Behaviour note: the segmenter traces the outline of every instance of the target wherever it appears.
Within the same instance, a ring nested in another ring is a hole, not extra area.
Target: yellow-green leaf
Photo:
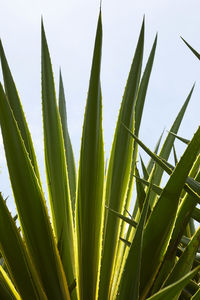
[[[97,28],[90,80],[83,127],[78,178],[77,200],[76,217],[76,223],[78,255],[78,270],[79,274],[78,279],[78,284],[80,292],[80,298],[84,300],[92,300],[97,299],[102,240],[102,232],[104,209],[104,199],[103,195],[104,185],[104,153],[103,144],[102,121],[102,103],[100,79],[101,58],[102,40],[102,32],[101,11],[100,13]]]
[[[143,271],[141,277],[141,284],[140,289],[143,299],[146,296],[156,276],[158,269],[164,258],[171,236],[175,220],[179,202],[180,195],[189,172],[195,160],[200,148],[200,127],[198,129],[176,167],[170,177],[158,200],[158,201],[147,223],[144,234],[142,261],[142,267]]]
[[[48,297],[54,297],[58,299],[70,299],[67,285],[62,266],[58,253],[50,222],[48,215],[43,192],[39,183],[23,141],[15,119],[1,84],[0,85],[0,121],[3,140],[9,173],[15,201],[17,208],[21,228],[26,244],[47,296]]]
[[[39,278],[28,254],[24,243],[22,239],[15,223],[11,215],[1,194],[0,195],[0,250],[3,257],[12,280],[20,295],[24,299],[29,299],[38,300],[38,296],[41,299],[48,300],[44,292]],[[1,269],[1,276],[5,277],[5,279],[10,286],[9,281],[7,281],[4,273]],[[12,288],[13,293],[16,294],[15,288]]]
[[[188,283],[190,279],[192,279],[195,275],[200,269],[200,267],[197,268],[190,272],[179,280],[167,287],[163,289],[149,298],[146,299],[149,300],[174,300],[174,296],[175,298],[183,289]]]
[[[144,22],[143,22],[135,54],[129,75],[122,102],[119,114],[114,137],[107,173],[106,188],[106,205],[118,212],[123,213],[128,185],[132,159],[133,143],[121,124],[123,122],[129,127],[133,129],[134,125],[134,108],[138,90],[142,64],[144,37]],[[104,226],[104,236],[100,280],[99,299],[110,299],[111,285],[114,268],[114,262],[116,258],[115,256],[117,252],[117,244],[119,240],[120,228],[120,220],[106,211]]]
[[[63,264],[68,283],[68,285],[71,285],[75,278],[75,259],[74,236],[74,229],[72,215],[72,211],[68,178],[66,161],[64,143],[61,121],[57,104],[55,91],[53,74],[49,52],[43,24],[42,25],[42,100],[43,116],[44,138],[45,163],[49,197],[52,220],[54,230],[59,249],[60,256]]]
[[[68,175],[70,192],[71,200],[72,207],[73,217],[75,217],[75,211],[76,191],[76,169],[74,156],[71,142],[68,129],[67,122],[67,118],[66,105],[64,89],[62,77],[60,72],[59,96],[59,111],[61,119],[63,134],[65,149],[66,160],[67,166]]]
[[[16,121],[17,121],[20,132],[25,144],[27,152],[28,152],[33,166],[38,179],[40,183],[41,184],[39,171],[36,158],[35,152],[33,146],[33,144],[28,126],[26,120],[24,112],[21,103],[11,72],[5,55],[2,43],[0,42],[0,56],[1,62],[4,81],[5,91],[10,105],[13,111],[14,116]]]

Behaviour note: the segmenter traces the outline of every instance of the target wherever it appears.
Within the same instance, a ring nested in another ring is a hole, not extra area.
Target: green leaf
[[[78,261],[79,273],[78,277],[79,281],[80,299],[90,300],[97,299],[98,289],[99,275],[103,229],[104,201],[103,195],[104,185],[104,153],[103,144],[102,121],[102,101],[100,79],[102,40],[102,30],[101,11],[100,13],[97,28],[90,80],[83,127],[78,178],[77,203],[76,216],[76,225],[78,249]]]
[[[139,205],[140,212],[142,211],[144,202],[146,197],[146,195],[142,182],[138,179],[140,179],[139,174],[139,172],[136,166],[135,171],[136,176],[137,174],[136,181],[137,196],[137,200]]]
[[[4,83],[6,95],[13,112],[15,119],[17,122],[20,132],[25,144],[27,152],[29,153],[30,159],[34,168],[34,170],[41,186],[42,186],[38,167],[35,152],[33,146],[33,144],[28,126],[26,120],[18,93],[7,61],[1,41],[0,42],[0,56],[2,68]]]
[[[167,251],[165,258],[158,275],[154,284],[153,290],[154,292],[159,290],[161,285],[165,280],[167,276],[171,271],[175,263],[177,252],[177,247],[183,234],[188,223],[191,217],[193,212],[199,198],[197,197],[198,199],[194,198],[194,196],[186,193],[180,204],[178,209],[177,216],[173,231],[169,245]],[[196,169],[197,166],[199,166],[199,154],[190,172],[190,174],[193,173],[193,169]],[[200,172],[198,172],[195,178],[198,182],[200,178]]]
[[[180,279],[190,271],[191,271],[195,257],[197,250],[199,246],[200,232],[200,226],[199,228],[195,233],[189,244],[188,244],[183,253],[176,264],[175,265],[164,284],[164,286],[167,286],[174,283],[176,281]]]
[[[76,169],[74,155],[70,138],[68,130],[67,121],[66,103],[65,98],[64,89],[61,72],[60,70],[60,75],[59,96],[59,111],[61,119],[63,134],[65,149],[67,167],[69,184],[70,192],[73,217],[75,217],[75,210],[76,190]]]
[[[192,218],[191,217],[188,224],[190,235],[190,237],[193,236],[196,231],[195,224],[194,223],[194,219]]]
[[[19,294],[17,292],[15,288],[7,274],[1,266],[0,267],[0,299],[7,300],[21,300],[21,298]],[[30,294],[29,295],[30,297]]]
[[[194,89],[194,84],[189,94],[175,120],[170,130],[170,132],[177,133],[185,113],[187,107],[191,97]],[[159,156],[167,161],[169,157],[175,138],[172,134],[168,133],[168,134],[163,145],[159,154]],[[158,167],[155,172],[154,182],[153,183],[159,186],[162,178],[163,173],[163,169],[160,167]],[[151,194],[150,203],[151,207],[153,206],[156,199],[155,194],[153,193]]]
[[[188,237],[183,235],[181,238],[181,245],[182,243],[185,247],[190,243],[191,239],[192,238],[188,238]],[[199,252],[200,254],[200,245],[197,250],[197,252]],[[194,235],[196,232],[195,230],[195,232]]]
[[[189,48],[198,59],[200,60],[200,54],[188,43],[181,37],[181,38],[184,42]]]
[[[156,35],[150,54],[144,71],[139,87],[138,95],[137,97],[135,109],[135,134],[138,135],[139,133],[140,126],[143,113],[143,110],[146,98],[147,91],[151,74],[154,61],[155,53],[157,45],[157,35]]]
[[[157,43],[157,36],[156,36],[149,56],[143,75],[140,84],[138,94],[136,101],[135,110],[135,125],[134,132],[136,136],[138,136],[142,117],[144,105],[145,103],[147,91],[148,86],[150,77],[152,70],[155,54]],[[132,196],[132,192],[133,188],[134,180],[133,176],[135,171],[135,167],[137,156],[137,150],[138,148],[137,143],[134,142],[132,160],[132,165],[131,172],[129,180],[129,184],[126,198],[125,205],[126,209],[129,209],[130,203]],[[123,229],[120,231],[123,232]],[[148,170],[147,171],[149,174]],[[136,208],[137,210],[137,205]]]
[[[197,201],[199,201],[199,196],[198,199],[197,199],[190,194],[185,194],[184,198],[183,198],[178,211],[176,222],[173,233],[171,241],[171,247],[174,248],[174,244],[177,244],[178,241],[182,235],[186,225],[189,221],[194,211],[196,211],[195,205],[196,206],[197,205]],[[199,156],[198,156],[190,172],[190,174],[193,173],[193,169],[195,170],[198,165],[199,167]],[[198,174],[197,172],[195,179],[195,182],[199,182],[200,178],[200,170],[198,170]],[[170,250],[171,254],[173,252],[172,249]]]
[[[199,289],[191,298],[191,300],[199,300],[200,298],[200,287]]]
[[[164,132],[164,129],[160,136],[156,144],[155,148],[153,152],[156,154],[158,154],[158,152],[161,142]],[[151,157],[147,166],[147,172],[150,174],[153,168],[154,164],[154,161]]]
[[[161,142],[164,132],[164,129],[162,133],[163,134],[161,134],[157,143],[153,152],[157,155]],[[150,160],[147,166],[147,172],[150,174],[153,168],[154,164],[154,161],[151,157]]]
[[[152,170],[155,163],[153,159],[151,157],[147,166],[147,172],[150,174]],[[163,131],[155,147],[154,152],[156,154],[157,154],[161,141],[164,131]],[[132,212],[132,217],[135,218],[137,214],[138,209],[137,200],[136,198],[136,203],[134,207],[133,214]],[[141,178],[140,179],[141,181]],[[129,236],[129,233],[128,234]]]
[[[108,207],[106,207],[109,211],[111,213],[117,217],[118,217],[124,221],[125,222],[134,227],[138,226],[137,225],[137,222],[132,219],[129,218],[123,215]]]
[[[131,168],[133,146],[133,142],[127,132],[124,131],[120,123],[123,122],[132,129],[134,125],[134,108],[138,90],[142,64],[144,37],[144,22],[143,22],[136,50],[133,60],[126,87],[124,93],[116,127],[107,173],[105,197],[106,201],[106,205],[122,214],[125,206],[126,196]],[[105,213],[104,232],[104,236],[102,258],[100,279],[99,298],[105,300],[110,299],[111,283],[114,270],[114,262],[116,258],[117,250],[117,245],[119,240],[120,230],[120,220],[111,214]]]
[[[132,243],[130,249],[126,262],[123,273],[122,275],[118,294],[116,299],[122,300],[125,299],[130,300],[135,299],[135,300],[139,299],[139,292],[140,278],[141,268],[142,250],[143,238],[144,228],[147,216],[147,214],[149,206],[149,197],[150,193],[151,185],[150,185],[145,199],[143,208],[140,219],[138,225],[136,229],[135,235]]]
[[[172,132],[169,132],[169,133],[181,141],[185,144],[189,144],[190,140],[184,138],[177,135]]]
[[[193,218],[200,223],[200,209],[195,207],[192,213],[192,218]]]
[[[158,195],[160,195],[163,189],[153,184],[150,186],[152,186],[152,190]],[[148,186],[149,186],[150,183],[147,181],[135,175],[136,178],[138,182],[140,182],[145,185]]]
[[[126,246],[130,247],[131,246],[131,242],[127,241],[127,240],[120,237],[120,239]]]
[[[28,249],[36,268],[47,296],[47,297],[54,297],[58,299],[69,299],[69,294],[66,281],[57,249],[48,215],[43,192],[36,176],[28,154],[23,141],[21,137],[20,132],[1,84],[0,85],[0,121],[3,140],[9,173],[15,201],[17,207],[18,215],[24,239]]]
[[[140,127],[143,111],[144,106],[150,77],[152,70],[157,43],[157,35],[156,35],[150,54],[140,83],[134,111],[135,121],[135,126],[134,131],[137,136],[138,136]],[[137,158],[138,148],[137,143],[134,142],[132,158],[132,165],[130,174],[128,187],[126,197],[124,211],[129,210],[131,201],[132,199],[132,194],[134,182],[134,178],[135,166]],[[118,262],[114,265],[121,265],[124,255],[122,254],[124,250],[122,249],[124,244],[120,243],[119,242],[117,252]],[[122,222],[121,230],[120,235],[123,237],[127,229],[126,223]],[[136,200],[136,203],[135,210],[138,209],[138,205]],[[117,270],[112,271],[116,274]],[[117,284],[114,289],[117,290]],[[118,283],[115,280],[116,284]]]
[[[47,43],[44,28],[42,23],[42,99],[43,117],[44,139],[45,163],[50,205],[53,227],[58,245],[63,245],[59,250],[64,269],[69,286],[75,280],[75,261],[74,254],[75,256],[74,243],[74,228],[73,224],[71,203],[69,187],[66,161],[63,134],[61,120],[58,109],[55,91],[52,67]]]
[[[199,286],[194,280],[190,280],[185,289],[187,291],[191,294],[194,294],[199,290]]]
[[[191,279],[197,274],[200,269],[200,267],[197,267],[197,268],[190,272],[179,280],[167,287],[163,289],[149,298],[146,299],[149,300],[164,300],[162,299],[169,300],[174,300],[174,299],[183,289],[188,283],[190,279]]]
[[[175,148],[174,144],[173,146],[173,150],[174,160],[175,166],[178,162],[178,160]]]
[[[142,299],[146,296],[154,280],[159,267],[163,260],[170,240],[175,220],[179,202],[179,198],[186,179],[191,168],[195,160],[199,150],[200,146],[200,127],[198,129],[176,167],[171,175],[156,204],[146,226],[144,234],[143,252],[142,259],[142,267],[143,271],[141,279],[141,287]],[[153,239],[154,243],[151,243]]]
[[[11,215],[1,194],[0,195],[0,250],[6,263],[6,266],[12,279],[12,281],[23,299],[38,299],[38,295],[42,299],[47,299],[47,298],[42,288],[41,283],[34,267],[31,262],[31,261],[16,225]],[[10,285],[10,281],[5,278],[7,278],[4,273],[0,267],[0,277],[4,276],[3,277],[7,282],[8,286]],[[15,288],[12,288],[13,293],[16,294]]]
[[[147,180],[148,180],[149,176],[149,174],[146,168],[141,156],[140,157],[141,163],[143,174],[144,179]]]
[[[157,163],[158,163],[159,166],[170,175],[174,169],[174,167],[163,159],[158,156],[155,154],[142,143],[126,126],[122,123],[122,124],[124,127],[137,142],[150,157]],[[184,185],[184,189],[199,203],[200,203],[200,183],[196,181],[192,178],[191,177],[187,177],[186,182],[187,184]]]

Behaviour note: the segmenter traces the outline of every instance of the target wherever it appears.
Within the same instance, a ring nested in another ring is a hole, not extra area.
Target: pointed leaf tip
[[[100,15],[101,13],[102,4],[103,0],[100,0]]]
[[[98,22],[98,26],[100,26],[102,31],[102,12],[101,10],[102,0],[101,0],[100,7],[99,15]]]
[[[41,29],[42,41],[42,45],[44,41],[46,45],[47,43],[45,31],[43,17],[41,17]]]
[[[193,53],[200,61],[200,53],[197,52],[185,39],[181,37],[181,38],[183,41]]]
[[[157,44],[158,37],[158,33],[157,31],[155,38],[154,43]]]
[[[43,16],[41,14],[41,27],[44,31],[44,25]]]

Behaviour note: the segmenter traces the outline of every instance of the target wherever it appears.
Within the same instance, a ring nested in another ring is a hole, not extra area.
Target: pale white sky
[[[144,13],[146,20],[145,49],[145,63],[156,33],[158,32],[158,44],[152,76],[150,82],[140,134],[141,139],[152,149],[164,127],[169,129],[194,82],[196,81],[196,87],[180,130],[180,135],[190,139],[199,124],[200,98],[200,65],[198,61],[180,39],[181,34],[193,47],[200,51],[200,0],[165,0],[161,1],[153,0],[142,0],[138,1],[126,0],[122,1],[114,0],[103,0],[102,8],[103,28],[103,47],[102,68],[103,116],[104,137],[106,157],[108,157],[118,112]],[[61,65],[67,101],[68,123],[77,163],[79,158],[79,152],[84,110],[87,93],[92,55],[100,1],[94,0],[75,1],[53,0],[34,1],[16,0],[1,1],[0,19],[0,35],[18,90],[31,131],[44,181],[42,124],[41,113],[41,102],[40,53],[41,49],[40,38],[40,31],[41,15],[43,17],[53,65],[56,87],[58,91],[58,72]],[[1,168],[0,181],[0,189],[5,197],[11,194],[4,156],[2,142],[0,148],[0,164]],[[177,148],[181,150],[181,144],[176,142]]]

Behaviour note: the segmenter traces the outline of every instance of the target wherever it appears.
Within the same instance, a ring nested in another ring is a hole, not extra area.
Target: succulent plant
[[[0,53],[4,83],[4,87],[0,83],[0,122],[7,164],[20,226],[20,229],[11,215],[0,193],[0,251],[4,262],[0,266],[0,299],[46,299],[115,300],[200,299],[200,262],[199,253],[200,230],[194,224],[194,220],[200,223],[200,211],[197,205],[200,201],[200,175],[199,171],[200,157],[200,127],[190,141],[178,136],[178,131],[194,88],[189,93],[160,150],[161,136],[153,152],[139,139],[139,132],[148,85],[153,65],[157,42],[156,36],[146,65],[142,73],[145,23],[143,21],[138,41],[124,92],[114,135],[108,166],[105,172],[102,118],[102,98],[100,74],[101,68],[102,36],[102,24],[100,11],[97,29],[82,134],[79,165],[77,173],[67,124],[66,103],[62,76],[60,72],[59,96],[56,95],[51,61],[43,24],[42,29],[42,105],[45,161],[48,192],[48,199],[45,199],[36,157],[29,129],[16,87],[1,42]],[[141,160],[143,175],[138,171],[138,145],[150,156],[148,166]],[[188,145],[179,161],[174,147],[174,142],[177,137]],[[170,176],[162,188],[162,176],[165,171]],[[172,149],[174,154],[174,165],[168,162]],[[130,203],[134,203],[134,210],[130,213]],[[132,196],[133,189],[136,189],[136,200]],[[199,59],[198,53],[188,44]]]

